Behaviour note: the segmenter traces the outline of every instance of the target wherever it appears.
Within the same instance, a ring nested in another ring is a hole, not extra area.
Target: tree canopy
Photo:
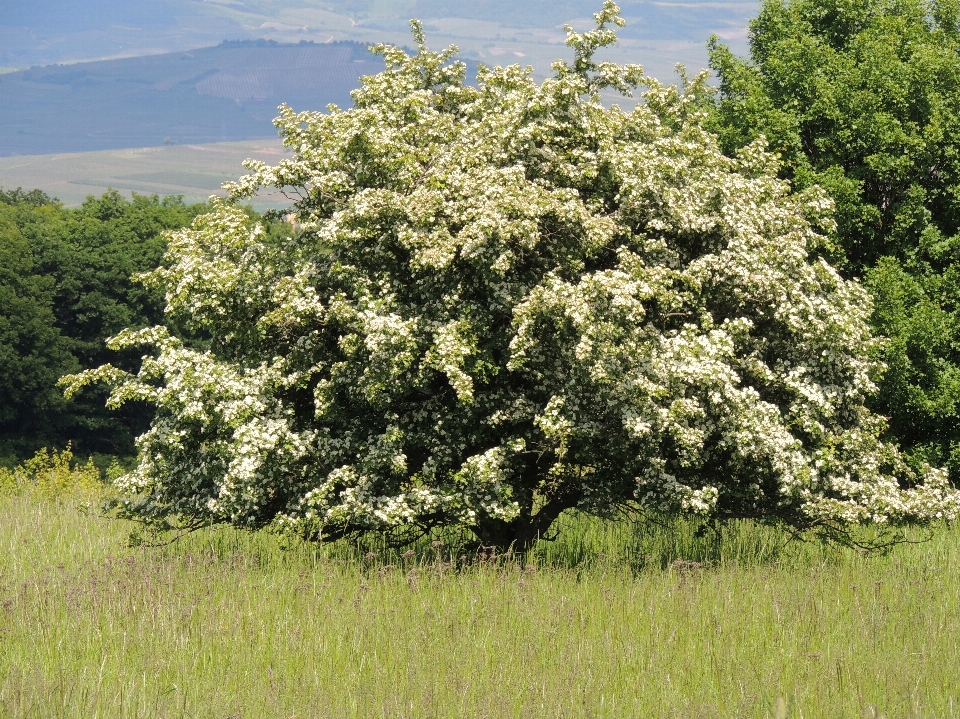
[[[721,98],[712,125],[728,155],[763,136],[782,159],[781,174],[799,189],[819,184],[835,199],[837,227],[823,251],[847,277],[860,277],[870,290],[876,307],[871,322],[876,333],[889,339],[876,350],[887,369],[871,406],[890,420],[888,437],[901,445],[916,466],[923,462],[948,466],[954,481],[960,472],[960,268],[957,263],[960,246],[960,88],[960,7],[952,0],[766,0],[750,29],[750,59],[736,58],[714,39],[710,61],[720,80]]]
[[[43,442],[55,431],[54,422],[67,404],[56,388],[56,381],[62,373],[80,370],[80,365],[70,354],[57,328],[53,308],[54,280],[40,268],[29,238],[24,233],[25,225],[41,222],[57,213],[46,196],[5,193],[0,196],[0,457],[15,454],[25,436]]]
[[[351,109],[298,113],[284,106],[276,125],[294,157],[274,167],[250,161],[251,174],[228,186],[237,201],[268,185],[299,196],[295,237],[272,237],[230,202],[217,202],[189,228],[169,234],[168,263],[146,279],[166,296],[168,319],[210,336],[208,349],[189,348],[164,325],[119,333],[113,348],[152,347],[136,375],[108,365],[66,379],[69,394],[100,380],[112,386],[111,404],[141,399],[158,405],[152,428],[139,439],[139,466],[120,480],[122,513],[167,528],[227,522],[246,527],[278,526],[318,540],[389,528],[416,534],[442,524],[468,526],[482,544],[526,548],[570,507],[602,513],[630,506],[716,518],[752,517],[831,532],[860,521],[891,524],[957,516],[960,500],[941,469],[911,470],[879,436],[884,422],[864,406],[875,371],[869,295],[817,255],[830,238],[832,203],[818,187],[794,194],[762,142],[751,142],[732,158],[724,155],[701,110],[706,74],[674,88],[643,77],[640,68],[596,61],[595,51],[614,42],[619,9],[609,0],[589,33],[566,32],[576,60],[554,63],[554,76],[539,84],[521,66],[481,68],[475,87],[467,85],[454,48],[431,53],[415,21],[416,54],[381,45],[385,72],[364,79]],[[599,103],[603,88],[643,92],[632,111]]]
[[[132,404],[119,413],[105,410],[106,391],[90,392],[72,402],[66,401],[56,387],[59,376],[110,362],[131,370],[139,366],[139,351],[118,355],[105,347],[104,340],[126,327],[149,327],[163,319],[163,297],[131,279],[133,274],[155,268],[161,263],[166,244],[161,231],[187,225],[205,206],[188,206],[178,199],[137,196],[128,201],[112,190],[99,198],[90,197],[80,208],[69,209],[38,191],[0,191],[0,457],[24,457],[45,446],[63,447],[72,440],[76,452],[131,456],[135,451],[133,439],[148,428],[153,407]]]

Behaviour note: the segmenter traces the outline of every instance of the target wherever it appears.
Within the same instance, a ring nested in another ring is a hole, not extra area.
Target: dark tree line
[[[116,412],[105,408],[106,390],[93,390],[72,401],[65,400],[56,384],[61,375],[108,362],[128,369],[138,365],[140,356],[126,356],[107,350],[103,339],[127,327],[144,327],[162,320],[163,298],[133,280],[132,275],[160,265],[166,247],[161,232],[188,224],[206,205],[188,205],[177,197],[135,196],[129,201],[115,191],[87,200],[81,207],[71,210],[38,190],[26,191],[0,191],[0,459],[10,462],[45,446],[63,446],[70,440],[78,454],[132,455],[134,437],[149,425],[152,408],[131,404]]]

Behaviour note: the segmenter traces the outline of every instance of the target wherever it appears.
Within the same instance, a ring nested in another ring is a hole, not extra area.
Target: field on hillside
[[[726,532],[721,542],[694,536],[690,525],[632,527],[571,518],[557,543],[542,543],[527,560],[462,563],[455,546],[426,544],[413,556],[399,556],[373,547],[282,545],[275,536],[218,529],[197,533],[165,547],[130,546],[131,525],[102,518],[78,499],[53,500],[27,496],[0,498],[0,715],[7,717],[627,717],[753,718],[960,717],[960,653],[955,626],[960,607],[960,532],[941,528],[929,542],[899,547],[887,556],[864,557],[811,544],[788,544],[774,531],[743,524]]]
[[[249,157],[275,164],[286,155],[280,140],[266,140],[198,145],[175,145],[162,147],[0,158],[0,187],[7,189],[22,187],[26,189],[39,188],[70,206],[80,205],[87,195],[99,196],[110,187],[125,193],[183,195],[187,202],[205,201],[212,194],[224,195],[220,187],[223,181],[236,179],[246,172],[241,163]],[[252,203],[258,210],[289,206],[289,202],[279,194],[265,194]]]
[[[548,73],[551,62],[564,53],[562,23],[573,22],[582,30],[591,26],[591,15],[602,7],[602,0],[529,0],[523,4],[501,0],[468,3],[445,0],[303,0],[283,3],[273,0],[142,0],[132,3],[119,0],[45,0],[41,3],[0,3],[0,65],[20,67],[187,50],[228,40],[266,38],[284,42],[345,40],[411,44],[407,21],[414,16],[426,22],[429,42],[435,48],[456,42],[467,56],[487,62],[520,61],[534,65],[540,73]],[[717,0],[707,2],[620,0],[628,26],[620,34],[622,45],[609,53],[612,60],[643,63],[649,72],[664,79],[672,77],[674,64],[681,61],[698,68],[706,62],[705,41],[714,32],[732,43],[738,53],[746,50],[746,21],[758,10],[756,0]]]
[[[382,71],[383,62],[358,43],[343,43],[282,45],[260,41],[227,43],[185,52],[67,65],[53,65],[0,75],[0,157],[62,152],[80,152],[161,145],[248,140],[274,136],[273,120],[282,101],[298,109],[322,110],[331,103],[350,106],[350,92],[359,85],[359,77]]]
[[[125,148],[249,140],[271,136],[277,106],[283,101],[298,109],[322,110],[330,103],[348,107],[360,77],[382,71],[383,62],[366,51],[369,45],[385,42],[411,47],[410,17],[421,17],[434,50],[457,43],[468,66],[468,77],[475,78],[476,64],[532,66],[540,77],[552,74],[551,63],[559,57],[572,58],[561,25],[572,21],[581,31],[592,26],[591,16],[603,3],[580,0],[528,3],[521,8],[499,0],[475,7],[444,1],[367,3],[350,2],[336,6],[312,2],[281,6],[272,2],[198,2],[183,0],[157,0],[133,10],[111,0],[99,0],[88,8],[71,1],[52,0],[44,10],[0,7],[0,157],[96,151]],[[684,61],[694,72],[707,64],[706,41],[715,32],[743,52],[747,20],[757,4],[728,1],[700,4],[693,14],[687,4],[628,0],[623,10],[628,26],[619,30],[619,43],[602,51],[603,59],[644,64],[647,72],[668,82],[676,81],[675,64]],[[58,23],[39,22],[59,12]]]

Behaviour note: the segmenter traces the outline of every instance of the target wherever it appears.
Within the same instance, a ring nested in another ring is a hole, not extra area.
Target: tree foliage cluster
[[[166,324],[122,332],[110,342],[115,350],[151,349],[137,372],[107,364],[66,379],[69,394],[102,381],[112,387],[110,403],[152,402],[158,414],[139,442],[138,468],[118,480],[121,512],[147,522],[189,528],[222,521],[250,527],[274,526],[320,540],[389,528],[413,536],[439,525],[465,525],[486,545],[528,547],[568,508],[607,513],[623,508],[696,514],[706,519],[752,517],[835,534],[853,522],[896,523],[957,516],[960,498],[942,469],[907,465],[883,435],[884,421],[866,405],[880,371],[867,291],[828,262],[862,262],[860,244],[840,244],[831,197],[815,183],[792,187],[764,141],[711,132],[705,74],[670,87],[643,76],[641,68],[597,61],[595,52],[615,42],[620,10],[608,0],[588,33],[566,29],[575,60],[555,63],[553,76],[540,83],[519,66],[483,68],[471,87],[453,49],[431,53],[416,22],[417,53],[380,45],[385,72],[364,79],[350,109],[298,113],[284,106],[276,125],[294,157],[274,167],[250,161],[251,174],[228,186],[234,203],[268,186],[297,195],[298,234],[272,237],[230,202],[217,202],[189,228],[171,234],[166,264],[147,276],[147,284],[165,294],[169,320],[211,338],[204,349],[187,346]],[[605,89],[642,94],[632,111],[599,102]]]
[[[782,161],[780,174],[798,190],[817,185],[826,189],[835,201],[836,228],[822,251],[846,277],[859,278],[870,291],[875,305],[870,324],[884,340],[876,355],[887,367],[870,405],[889,420],[888,438],[898,443],[915,465],[925,462],[948,467],[955,482],[960,475],[960,51],[960,5],[951,0],[766,0],[750,29],[750,58],[738,58],[715,40],[711,42],[711,64],[720,80],[720,100],[710,125],[728,154],[763,136]]]
[[[570,508],[608,515],[621,510],[695,514],[707,522],[747,516],[841,538],[851,523],[925,522],[958,516],[960,455],[958,324],[960,13],[951,0],[767,0],[751,27],[751,58],[737,58],[715,40],[709,49],[721,90],[714,100],[705,73],[667,87],[633,67],[598,61],[594,54],[615,42],[620,10],[608,0],[590,32],[567,31],[574,61],[554,63],[554,75],[541,83],[519,66],[482,68],[472,86],[454,48],[431,53],[416,22],[417,53],[380,45],[386,70],[363,80],[350,109],[298,113],[284,105],[276,124],[293,157],[274,167],[250,161],[251,174],[230,185],[230,199],[203,206],[111,193],[70,211],[37,192],[0,193],[0,456],[74,440],[77,452],[127,453],[138,433],[138,467],[118,480],[120,513],[167,529],[227,522],[331,539],[384,529],[408,540],[437,526],[466,526],[483,545],[527,547]],[[293,236],[238,205],[265,186],[298,198]],[[609,89],[640,98],[631,110],[599,102]],[[63,373],[71,404],[55,393],[54,382]]]
[[[43,446],[65,447],[71,440],[76,453],[132,456],[134,437],[148,428],[153,409],[146,404],[131,404],[118,413],[105,409],[106,391],[94,391],[68,402],[56,385],[62,375],[109,362],[131,369],[139,365],[140,353],[118,354],[107,349],[105,339],[127,327],[148,327],[163,320],[163,296],[133,280],[132,276],[160,265],[166,245],[163,231],[184,226],[205,209],[204,205],[188,206],[178,199],[135,196],[129,201],[114,191],[87,200],[80,208],[68,209],[39,191],[0,191],[0,458],[24,458]]]

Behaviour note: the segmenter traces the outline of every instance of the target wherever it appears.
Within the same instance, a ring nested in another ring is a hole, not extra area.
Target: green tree
[[[871,322],[878,333],[891,339],[878,352],[888,369],[871,406],[890,419],[889,434],[915,460],[949,465],[953,477],[960,476],[960,298],[956,263],[960,256],[960,68],[957,3],[918,0],[766,0],[750,30],[750,59],[737,58],[715,39],[711,41],[711,65],[720,79],[720,100],[711,125],[729,155],[762,136],[782,159],[781,175],[799,189],[819,184],[835,199],[837,227],[824,251],[847,277],[861,278],[870,289],[876,306]]]
[[[92,368],[109,361],[128,370],[138,367],[141,353],[128,351],[119,355],[106,347],[105,340],[125,328],[150,326],[162,321],[164,304],[163,294],[147,288],[133,276],[152,270],[161,264],[166,247],[163,231],[184,227],[207,208],[205,204],[187,205],[178,197],[134,196],[129,201],[115,191],[109,191],[99,198],[91,197],[80,207],[67,213],[38,258],[42,268],[55,278],[54,310],[58,328],[68,342],[69,350],[83,368]],[[76,398],[69,436],[61,435],[60,447],[67,438],[73,441],[75,451],[130,456],[135,454],[134,438],[148,428],[154,410],[149,404],[133,402],[118,412],[106,409],[107,392],[98,391]]]
[[[229,187],[235,201],[270,185],[298,195],[299,232],[292,238],[271,237],[232,204],[219,202],[190,229],[170,234],[169,263],[149,278],[167,296],[171,319],[210,334],[209,349],[190,349],[164,325],[120,334],[113,347],[154,347],[136,375],[108,365],[65,380],[70,393],[102,380],[113,387],[112,404],[149,399],[159,408],[150,430],[140,439],[139,467],[120,480],[122,513],[161,526],[195,527],[222,521],[253,528],[273,524],[321,540],[386,528],[415,535],[439,524],[468,526],[482,544],[526,548],[570,507],[606,514],[627,505],[712,518],[753,517],[841,533],[850,521],[899,522],[957,515],[960,499],[940,469],[911,473],[878,435],[883,423],[862,404],[872,388],[867,294],[810,253],[822,244],[831,204],[818,188],[796,195],[776,176],[777,162],[756,143],[729,159],[702,125],[706,74],[681,89],[642,79],[640,67],[595,62],[594,51],[615,41],[616,6],[608,0],[590,33],[567,32],[576,61],[554,63],[555,75],[538,85],[520,66],[480,70],[475,88],[464,84],[464,65],[425,48],[421,27],[414,22],[418,53],[380,46],[387,68],[355,91],[353,109],[296,113],[284,106],[276,124],[295,156],[275,167],[251,161],[249,175]],[[599,103],[600,90],[611,87],[626,93],[645,82],[643,101],[631,112]]]
[[[106,391],[92,392],[67,403],[55,387],[60,375],[110,362],[131,370],[139,365],[140,352],[115,353],[107,349],[104,341],[124,328],[150,326],[163,319],[163,295],[135,281],[132,275],[157,268],[167,245],[161,232],[187,225],[206,205],[185,205],[179,197],[135,196],[129,201],[113,190],[98,198],[90,197],[80,208],[68,209],[39,192],[0,191],[0,230],[4,235],[1,290],[9,296],[0,309],[6,319],[0,349],[4,358],[3,386],[4,408],[0,420],[0,454],[28,456],[42,446],[65,446],[70,440],[78,453],[134,454],[134,437],[148,428],[153,410],[149,405],[132,403],[118,413],[105,408]]]
[[[55,281],[37,267],[30,242],[20,231],[21,225],[45,223],[59,211],[45,196],[4,193],[0,195],[0,458],[23,456],[38,443],[54,442],[58,438],[59,422],[68,404],[56,389],[58,377],[80,367],[57,328],[53,308]]]

